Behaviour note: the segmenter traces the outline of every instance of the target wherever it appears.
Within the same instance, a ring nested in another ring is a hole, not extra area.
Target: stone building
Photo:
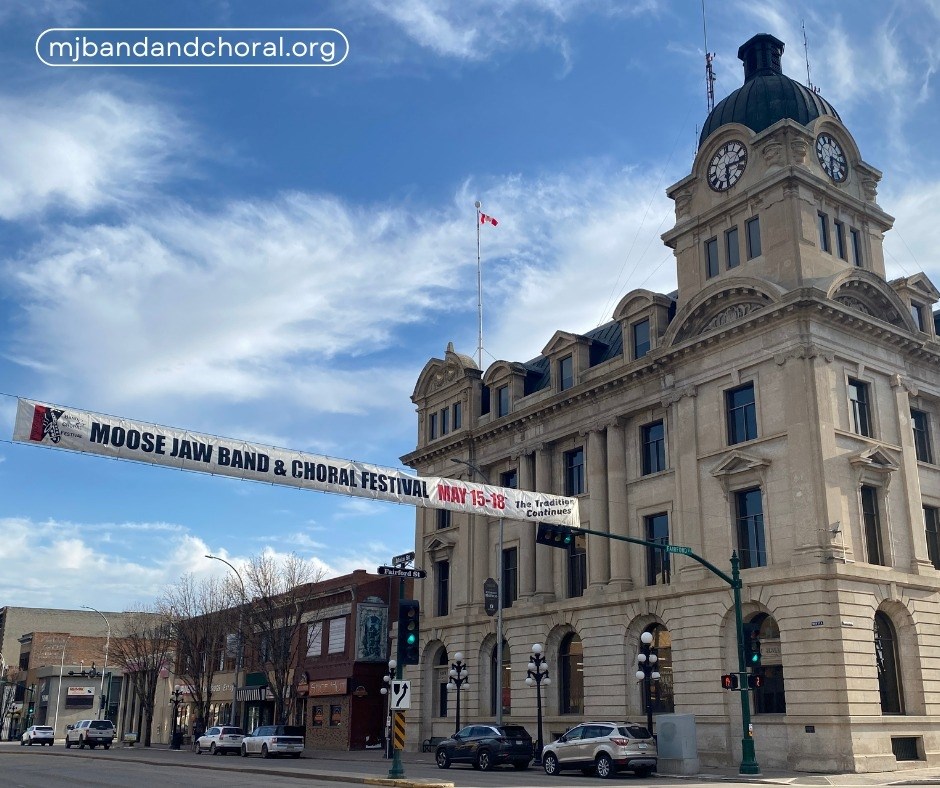
[[[876,202],[880,171],[869,165],[831,104],[781,71],[782,41],[760,34],[741,46],[745,82],[707,115],[691,173],[668,189],[677,221],[662,239],[675,253],[678,290],[668,295],[636,290],[622,297],[609,322],[582,335],[558,329],[535,360],[495,362],[485,370],[452,349],[427,363],[416,384],[417,447],[402,460],[424,475],[468,475],[453,459],[475,463],[493,484],[579,497],[584,528],[685,547],[728,573],[733,550],[740,559],[744,621],[759,632],[762,686],[749,693],[757,761],[765,767],[859,772],[896,769],[900,760],[936,764],[940,752],[940,471],[935,454],[940,401],[940,349],[931,312],[939,292],[923,273],[887,282],[881,242],[894,221]],[[741,695],[721,688],[719,676],[737,670],[736,622],[729,585],[688,557],[589,535],[568,551],[537,544],[533,525],[505,520],[502,557],[498,553],[500,522],[469,515],[418,509],[415,552],[430,574],[417,590],[422,608],[422,664],[405,676],[415,680],[407,741],[453,733],[455,704],[444,686],[454,652],[463,652],[472,683],[462,698],[464,722],[493,719],[501,702],[504,721],[525,724],[535,738],[535,691],[524,684],[532,643],[543,643],[553,683],[543,694],[546,739],[585,719],[644,719],[644,700],[634,675],[641,633],[652,632],[662,678],[653,685],[652,711],[695,714],[701,762],[735,764],[743,757]],[[483,583],[501,575],[504,608],[503,697],[496,698],[496,621],[483,612]]]

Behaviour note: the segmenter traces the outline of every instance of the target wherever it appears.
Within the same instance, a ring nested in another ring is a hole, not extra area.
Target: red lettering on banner
[[[466,500],[466,489],[442,484],[438,484],[438,498],[443,502],[451,502],[464,504]]]

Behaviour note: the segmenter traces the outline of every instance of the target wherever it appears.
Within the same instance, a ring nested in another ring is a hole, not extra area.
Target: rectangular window
[[[435,567],[435,572],[437,603],[436,615],[440,616],[446,616],[449,612],[449,561],[445,560],[436,562]]]
[[[490,398],[490,391],[488,386],[482,384],[481,389],[480,412],[480,416],[489,414],[491,409]]]
[[[834,229],[836,248],[836,252],[839,258],[847,261],[847,254],[845,232],[844,224],[840,221],[834,219]]]
[[[437,438],[437,413],[431,413],[428,417],[428,439],[433,440]]]
[[[509,414],[509,386],[502,386],[497,389],[497,416],[501,417]]]
[[[565,495],[572,496],[583,494],[585,490],[584,463],[584,454],[583,447],[564,453],[565,489]]]
[[[740,568],[745,569],[766,566],[767,562],[764,528],[761,491],[759,487],[735,493],[737,550],[740,558]]]
[[[760,230],[759,217],[753,217],[746,222],[747,251],[748,259],[756,258],[762,254],[762,250]]]
[[[923,462],[932,463],[932,453],[929,429],[929,417],[927,413],[919,410],[911,409],[911,415],[916,455],[918,460]]]
[[[932,564],[936,569],[940,569],[940,510],[934,507],[923,506],[928,555]]]
[[[438,509],[437,512],[437,522],[436,526],[438,530],[451,527],[452,523],[452,512],[449,510]]]
[[[636,323],[632,325],[633,343],[633,358],[638,359],[648,354],[651,348],[650,339],[650,323],[649,318]]]
[[[322,642],[323,622],[315,622],[308,625],[307,636],[307,651],[306,656],[312,658],[320,657],[322,653]]]
[[[863,259],[860,232],[853,228],[850,230],[852,249],[852,261],[855,266],[862,267],[863,263]]]
[[[717,238],[711,238],[705,242],[704,248],[706,267],[706,277],[710,278],[718,275],[719,271],[718,243]]]
[[[329,621],[329,631],[328,654],[341,654],[345,652],[346,645],[346,639],[347,617],[342,617],[334,618]]]
[[[918,330],[922,332],[926,332],[925,310],[923,306],[915,303],[911,303],[911,313]]]
[[[518,592],[518,552],[517,548],[503,549],[502,584],[503,608],[509,608],[517,598]]]
[[[820,212],[817,214],[818,236],[819,246],[820,250],[827,253],[831,253],[831,249],[829,231],[829,220],[826,214]]]
[[[865,536],[867,563],[885,566],[881,530],[878,494],[877,489],[863,484],[861,491],[861,497],[863,524]]]
[[[670,571],[669,554],[662,550],[647,547],[647,586],[670,584]],[[668,520],[668,513],[658,513],[644,518],[645,522],[645,540],[665,545],[669,543]]]
[[[558,364],[559,378],[559,390],[565,390],[570,388],[574,385],[573,374],[573,357],[569,355],[559,360]]]
[[[449,429],[449,415],[450,413],[449,408],[445,407],[440,412],[440,432],[442,436],[447,434],[450,430]]]
[[[739,233],[737,227],[734,227],[725,232],[726,250],[727,268],[730,269],[737,267],[740,263]]]
[[[453,429],[456,430],[460,429],[462,425],[462,404],[459,402],[453,404],[452,408],[453,418]]]
[[[869,398],[869,387],[866,383],[850,378],[848,382],[848,393],[852,411],[853,429],[856,434],[872,438],[871,417]]]
[[[321,705],[316,705],[312,707],[312,727],[323,727],[323,713],[324,707]]]
[[[329,723],[330,727],[339,727],[342,723],[342,705],[330,705],[330,716]]]
[[[500,477],[500,486],[513,489],[518,489],[518,473],[517,469],[512,469],[502,473]]]
[[[642,443],[642,474],[647,475],[665,470],[665,441],[664,422],[660,420],[641,427]]]
[[[586,551],[583,540],[576,540],[574,545],[568,551],[568,597],[573,598],[583,596],[587,584]]]
[[[756,410],[754,388],[753,382],[725,392],[728,442],[731,445],[757,438]]]

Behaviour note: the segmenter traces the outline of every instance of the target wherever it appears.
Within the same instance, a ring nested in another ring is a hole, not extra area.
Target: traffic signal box
[[[721,676],[722,688],[728,690],[737,690],[739,686],[738,674],[725,674]]]
[[[419,642],[420,638],[419,621],[419,602],[415,600],[399,600],[398,635],[398,661],[400,665],[419,665]]]
[[[760,667],[761,663],[761,644],[759,638],[760,625],[749,623],[744,625],[744,640],[743,647],[744,651],[745,663],[748,667],[755,668]]]
[[[558,548],[569,549],[574,546],[574,533],[572,528],[564,526],[543,523],[539,523],[537,527],[536,543]]]

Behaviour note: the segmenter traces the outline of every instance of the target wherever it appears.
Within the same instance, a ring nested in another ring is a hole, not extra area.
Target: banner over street
[[[439,477],[418,477],[400,470],[219,437],[19,398],[13,441],[151,464],[319,491],[489,516],[579,527],[578,499]]]

